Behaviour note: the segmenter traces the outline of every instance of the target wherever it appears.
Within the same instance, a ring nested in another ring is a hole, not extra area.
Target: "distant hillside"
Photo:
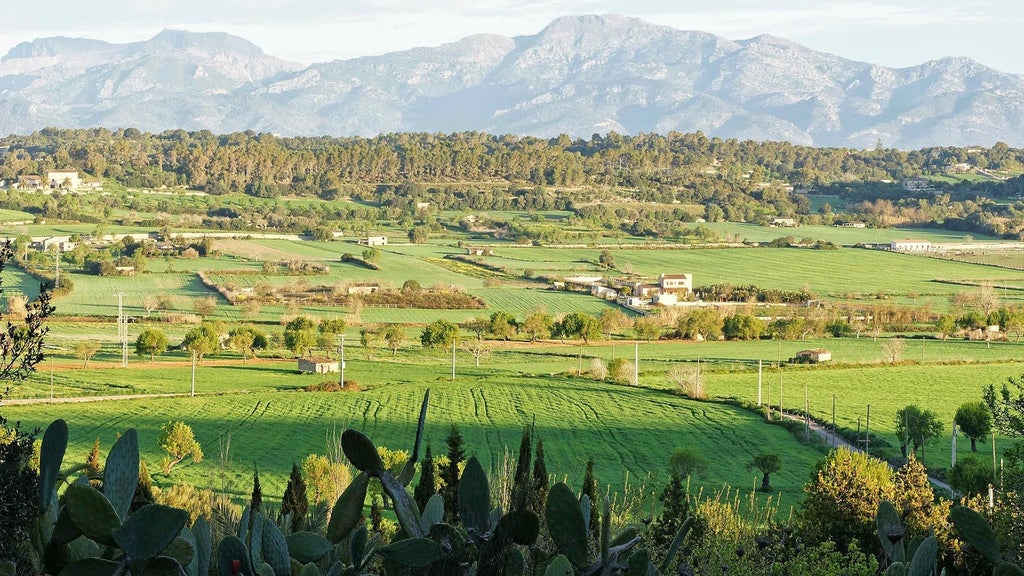
[[[446,45],[301,67],[267,55],[248,41],[225,34],[164,31],[148,41],[124,44],[57,37],[17,45],[0,62],[0,133],[25,133],[45,127],[135,127],[153,132],[177,128],[229,132],[249,129],[287,135],[372,135],[391,132],[480,131],[549,137],[561,133],[587,138],[593,133],[692,132],[745,139],[780,140],[819,146],[874,147],[877,142],[905,149],[936,145],[1024,145],[1024,76],[1003,73],[962,58],[947,58],[899,69],[848,60],[767,35],[737,42],[703,32],[678,30],[620,16],[561,17],[535,35],[512,38],[480,34]]]

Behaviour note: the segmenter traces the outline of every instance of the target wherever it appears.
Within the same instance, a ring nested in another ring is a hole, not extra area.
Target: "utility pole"
[[[341,343],[339,349],[339,354],[340,358],[339,365],[339,370],[340,374],[339,379],[340,388],[344,388],[345,384],[345,357],[344,353],[345,349],[345,336],[343,333],[341,336]]]
[[[833,393],[832,400],[832,437],[833,447],[835,447],[838,441],[836,437],[837,432],[836,425],[836,397]]]
[[[456,347],[453,341],[452,348],[452,381],[455,381],[456,375]]]
[[[760,407],[762,404],[762,382],[763,378],[762,369],[763,368],[761,358],[758,361],[758,380],[757,405]]]
[[[118,338],[122,351],[122,367],[127,369],[128,359],[128,320],[123,310],[123,292],[117,292],[118,308]]]
[[[639,365],[638,346],[638,342],[635,341],[635,349],[634,372],[633,385],[638,387],[639,383]],[[699,360],[698,362],[698,384],[699,382]]]
[[[809,409],[808,390],[808,386],[805,380],[804,393],[805,405],[804,409],[805,415],[805,441],[809,441]]]
[[[955,419],[952,426],[952,439],[951,462],[951,468],[956,466],[957,458],[957,439],[958,431]]]
[[[870,403],[867,406],[867,411],[865,427],[865,452],[870,455],[869,447],[870,441],[870,431],[869,433],[870,425]]]
[[[191,397],[195,397],[195,381],[196,359],[196,354],[195,350],[191,350]]]

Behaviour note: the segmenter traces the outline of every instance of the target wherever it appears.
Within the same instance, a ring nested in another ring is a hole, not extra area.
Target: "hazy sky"
[[[164,28],[228,32],[250,40],[272,55],[304,63],[376,54],[418,46],[432,46],[477,33],[493,33],[511,36],[534,34],[559,15],[618,13],[681,29],[702,30],[737,40],[768,32],[846,58],[904,67],[944,56],[967,56],[1000,70],[1024,74],[1024,3],[1019,0],[778,0],[774,3],[763,0],[396,0],[91,0],[55,0],[48,2],[5,2],[0,18],[0,55],[19,42],[47,36],[79,36],[121,42],[148,39]]]

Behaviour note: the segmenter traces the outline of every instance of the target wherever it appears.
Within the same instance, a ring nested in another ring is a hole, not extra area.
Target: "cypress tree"
[[[587,462],[586,470],[581,491],[581,499],[584,494],[589,497],[590,505],[590,517],[589,530],[595,537],[598,535],[600,527],[600,507],[598,506],[597,489],[597,484],[593,469],[594,467],[594,461],[591,457]]]
[[[153,485],[151,476],[148,471],[145,461],[140,459],[139,472],[139,477],[135,492],[130,507],[130,512],[133,513],[143,506],[154,503],[154,499],[152,491]]]
[[[250,502],[250,508],[252,513],[261,512],[262,506],[262,491],[258,473],[258,469],[254,467],[253,487]]]
[[[658,498],[662,505],[662,510],[661,514],[651,527],[651,537],[657,549],[666,549],[670,545],[683,522],[689,514],[689,508],[688,501],[681,477],[677,471],[673,470],[668,484]]]
[[[374,495],[371,502],[371,511],[370,515],[371,521],[371,531],[377,533],[382,533],[383,524],[383,498],[379,495]]]
[[[542,440],[539,437],[536,442],[536,458],[535,456],[532,476],[533,480],[533,491],[532,506],[534,511],[542,516],[545,509],[547,495],[549,487],[549,477],[546,467],[544,456]]]
[[[85,463],[85,473],[91,480],[95,480],[101,477],[102,473],[102,465],[100,461],[100,439],[97,437]]]
[[[530,505],[532,497],[532,489],[530,475],[531,451],[531,440],[530,433],[528,428],[524,428],[519,449],[519,455],[514,477],[511,498],[511,510],[521,510],[525,509]]]
[[[281,515],[283,517],[290,513],[291,517],[290,525],[292,533],[305,529],[305,521],[309,505],[308,501],[306,484],[297,465],[293,461],[293,465],[287,486],[282,498]]]
[[[419,481],[414,491],[414,498],[420,510],[423,510],[431,497],[436,493],[435,465],[433,460],[431,446],[428,444],[422,464]]]
[[[447,439],[449,463],[442,473],[443,486],[441,492],[444,502],[446,522],[453,524],[458,520],[458,486],[460,474],[459,466],[465,459],[463,440],[456,426],[453,424]]]

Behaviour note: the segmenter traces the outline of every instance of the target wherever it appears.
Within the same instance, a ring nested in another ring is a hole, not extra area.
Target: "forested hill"
[[[284,138],[249,132],[220,135],[179,130],[150,135],[134,129],[51,130],[0,139],[0,179],[11,185],[24,175],[69,168],[84,171],[86,179],[102,179],[128,187],[188,189],[206,192],[213,198],[229,193],[270,199],[283,195],[356,200],[387,218],[417,215],[419,202],[441,210],[571,209],[579,217],[642,235],[657,236],[675,233],[677,222],[699,218],[764,223],[777,216],[812,218],[817,221],[858,220],[879,226],[919,223],[1017,239],[1024,231],[1024,151],[999,144],[991,148],[930,148],[912,151],[801,147],[785,142],[760,142],[710,138],[699,133],[627,136],[613,133],[584,140],[562,136],[548,140],[507,135],[399,133],[370,138]],[[797,191],[835,195],[843,205],[812,210],[807,197]],[[60,205],[52,200],[37,209],[14,200],[4,207],[37,211],[48,217],[61,217]],[[210,209],[210,226],[247,226],[245,220]],[[926,175],[924,189],[908,190],[903,182]]]
[[[1024,170],[1024,150],[998,144],[991,148],[940,147],[909,151],[890,149],[862,150],[797,146],[786,142],[760,142],[706,137],[699,132],[689,134],[595,135],[588,139],[572,139],[564,135],[550,139],[469,132],[453,134],[399,133],[370,138],[284,138],[248,132],[221,135],[175,130],[152,135],[134,129],[46,130],[29,135],[0,138],[0,179],[71,167],[98,178],[111,178],[125,185],[145,187],[180,186],[215,194],[242,193],[267,197],[281,194],[320,195],[344,186],[411,183],[500,183],[563,187],[596,186],[668,191],[719,181],[742,183],[745,188],[762,188],[773,182],[805,187],[847,182],[899,181],[958,167],[977,172],[1016,174]]]
[[[997,71],[965,58],[944,58],[900,69],[850,60],[767,35],[736,41],[700,31],[679,30],[628,17],[591,15],[558,18],[536,34],[516,37],[477,34],[449,44],[305,66],[281,61],[243,39],[223,34],[166,30],[150,40],[123,44],[64,38],[44,38],[18,45],[0,60],[0,133],[27,132],[45,127],[133,126],[150,132],[176,128],[228,132],[250,129],[284,135],[373,135],[392,132],[481,131],[550,137],[562,133],[578,138],[611,131],[631,134],[699,130],[722,137],[781,140],[810,145],[870,147],[880,140],[887,146],[1024,144],[1024,76]]]

